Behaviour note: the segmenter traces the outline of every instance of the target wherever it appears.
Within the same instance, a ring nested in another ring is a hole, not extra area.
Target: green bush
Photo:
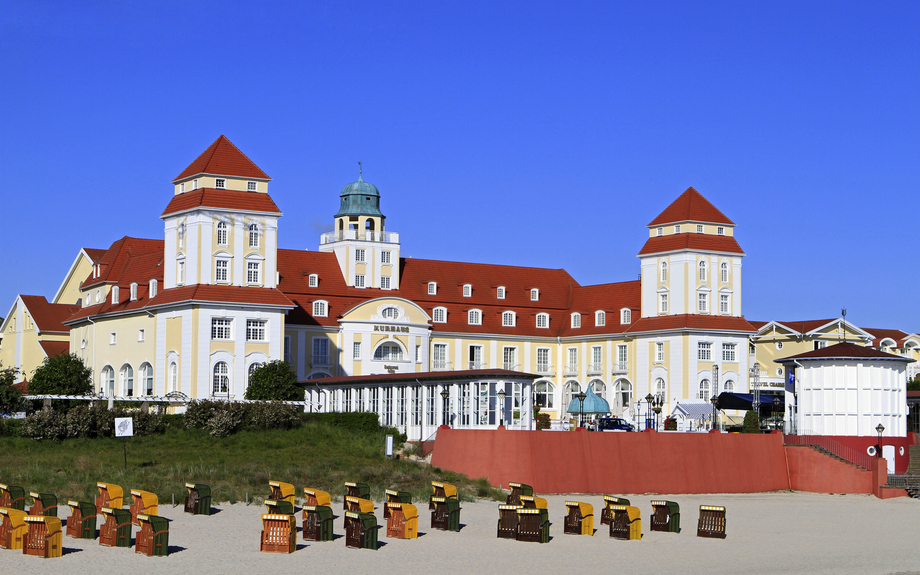
[[[275,429],[291,429],[301,426],[300,414],[302,410],[301,406],[285,404],[280,402],[265,402],[261,403],[246,404],[248,408],[246,427],[250,429],[264,430]]]
[[[249,385],[246,390],[244,398],[248,400],[260,400],[303,401],[305,396],[305,389],[300,386],[296,374],[289,364],[280,360],[274,360],[255,369],[249,376]]]
[[[67,424],[65,415],[57,411],[50,410],[41,410],[34,413],[25,418],[22,423],[21,430],[23,436],[37,440],[46,440],[63,439],[67,437]]]
[[[216,412],[214,416],[209,419],[205,427],[212,436],[219,437],[226,437],[234,433],[240,429],[246,417],[246,404],[232,403],[228,403],[224,408]]]
[[[219,411],[223,410],[227,402],[208,400],[193,400],[187,404],[184,416],[184,420],[186,428],[195,428],[204,429],[207,425],[209,420]]]
[[[301,426],[300,407],[296,405],[289,405],[279,402],[239,403],[207,400],[198,400],[189,402],[184,418],[186,428],[199,428],[207,430],[213,436],[224,437],[243,429],[255,430],[290,429]]]
[[[742,433],[761,433],[757,411],[750,410],[746,412],[743,423]]]
[[[21,425],[24,420],[18,419],[0,419],[0,437],[21,437]]]

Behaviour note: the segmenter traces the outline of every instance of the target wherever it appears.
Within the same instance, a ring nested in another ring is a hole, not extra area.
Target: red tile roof
[[[874,336],[874,339],[871,344],[873,346],[881,346],[881,341],[887,338],[891,339],[896,342],[896,347],[904,347],[904,344],[911,334],[898,330],[874,328],[860,328]]]
[[[755,332],[756,330],[749,322],[742,317],[680,314],[679,315],[659,316],[642,318],[632,324],[626,332],[633,333],[662,330],[671,330],[684,329],[747,332]]]
[[[107,250],[103,249],[83,248],[84,251],[94,264],[98,262],[105,254]]]
[[[180,194],[174,196],[160,217],[169,215],[201,207],[220,208],[237,211],[274,213],[281,214],[281,211],[267,193],[251,192],[210,188],[201,188],[193,191]]]
[[[639,255],[662,253],[685,250],[731,253],[745,255],[734,237],[692,233],[681,233],[662,236],[650,237],[640,251]]]
[[[94,279],[91,273],[81,286],[85,288],[96,284],[114,283],[127,285],[135,281],[139,283],[145,282],[154,277],[162,280],[163,240],[156,240],[136,238],[126,236],[115,242],[98,261],[100,268],[100,276]]]
[[[675,200],[648,225],[649,227],[688,221],[734,225],[734,223],[697,191],[692,187],[690,187]]]
[[[36,326],[40,332],[69,332],[69,328],[62,323],[75,312],[80,309],[80,306],[74,305],[49,303],[44,296],[39,296],[21,295],[20,297],[33,320]]]
[[[286,307],[290,308],[295,306],[280,290],[271,288],[248,287],[194,284],[160,291],[154,298],[147,303],[148,308],[181,302],[207,302],[247,304]]]
[[[641,314],[641,283],[640,280],[580,287],[577,291],[575,299],[568,316],[562,317],[561,336],[577,336],[593,334],[601,334],[622,333],[628,330],[634,322],[638,320]],[[631,311],[631,324],[621,324],[620,310],[628,307]],[[570,317],[575,311],[581,314],[581,328],[572,328]],[[605,326],[596,326],[595,311],[605,311]]]
[[[265,173],[223,135],[222,135],[172,181],[175,182],[199,174],[209,174],[270,180],[269,176]]]
[[[42,348],[46,356],[50,358],[55,357],[58,355],[69,353],[70,350],[68,341],[40,341],[39,344]]]
[[[777,363],[792,360],[846,359],[880,359],[896,361],[902,361],[906,363],[916,361],[912,359],[884,352],[860,345],[849,342],[842,342],[837,344],[791,356],[784,358],[773,360]]]

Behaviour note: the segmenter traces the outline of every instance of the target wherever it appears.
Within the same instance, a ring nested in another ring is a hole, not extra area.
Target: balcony
[[[598,375],[603,374],[603,363],[588,363],[587,370],[588,374],[594,375]]]
[[[482,361],[468,361],[468,370],[479,370],[488,368],[486,362]]]
[[[578,375],[579,371],[579,366],[578,362],[573,364],[566,364],[564,367],[564,375]]]
[[[628,362],[624,361],[619,362],[614,362],[612,368],[612,374],[624,374],[628,373]]]
[[[542,363],[537,362],[536,367],[536,373],[540,375],[549,376],[554,376],[556,371],[554,364]]]
[[[330,356],[313,356],[311,362],[311,367],[327,367],[331,366]]]
[[[503,369],[511,371],[520,371],[521,365],[517,363],[511,362],[503,362]]]
[[[320,243],[325,244],[349,240],[356,240],[386,243],[399,243],[399,234],[395,232],[376,231],[364,230],[337,230],[339,231],[328,232],[321,235]]]
[[[452,371],[454,370],[452,361],[440,360],[432,360],[431,367],[432,371]]]

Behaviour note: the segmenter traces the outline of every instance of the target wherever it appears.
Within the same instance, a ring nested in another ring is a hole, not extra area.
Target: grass
[[[37,441],[20,437],[0,437],[0,483],[23,486],[25,490],[56,494],[60,506],[70,499],[93,500],[98,493],[96,482],[115,483],[125,490],[127,506],[130,488],[155,492],[162,504],[185,501],[185,482],[203,483],[211,487],[214,502],[235,502],[247,500],[260,504],[269,493],[268,480],[292,483],[300,500],[305,486],[327,491],[340,502],[344,481],[364,482],[371,486],[371,499],[383,502],[385,488],[412,492],[413,501],[427,501],[432,479],[457,485],[461,500],[481,498],[504,499],[503,495],[484,480],[470,480],[466,476],[401,459],[386,459],[384,455],[385,435],[381,433],[360,432],[318,423],[306,423],[298,429],[283,431],[243,431],[226,438],[213,438],[204,430],[168,428],[164,435],[127,438],[127,470],[125,466],[123,440],[115,438],[71,439],[60,441]]]

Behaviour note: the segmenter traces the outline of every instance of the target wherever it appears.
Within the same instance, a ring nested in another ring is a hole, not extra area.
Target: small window
[[[365,261],[365,250],[363,249],[356,249],[355,252],[355,261],[358,263],[364,263]]]
[[[536,328],[548,328],[549,324],[549,314],[543,313],[539,313],[536,317]]]
[[[539,289],[535,288],[534,288],[530,290],[530,297],[531,301],[539,301]]]
[[[113,286],[111,289],[111,302],[114,306],[114,304],[119,304],[120,301],[119,288],[118,286]]]
[[[707,267],[705,261],[699,261],[699,282],[703,282],[707,281]]]
[[[247,341],[266,341],[266,326],[267,320],[258,320],[248,319],[246,327],[246,337]]]
[[[505,311],[502,315],[502,325],[506,327],[514,327],[515,323],[515,313],[512,311]]]
[[[655,362],[664,362],[664,342],[656,342],[656,357]]]
[[[698,342],[698,360],[707,361],[711,361],[711,348],[712,344],[707,342]]]
[[[260,233],[258,225],[253,223],[248,226],[249,240],[249,247],[252,249],[258,249],[260,244]]]
[[[132,301],[136,301],[138,297],[138,285],[135,281],[130,284],[130,300]]]
[[[660,265],[660,282],[668,282],[668,266],[667,262],[662,261]]]
[[[435,282],[429,282],[428,285],[427,293],[430,295],[436,295],[437,293],[437,283]]]
[[[668,313],[668,293],[663,293],[659,295],[659,313],[664,314]]]
[[[318,285],[318,275],[316,274],[310,274],[308,280],[308,286],[311,287],[317,287]]]
[[[721,236],[722,235],[724,235],[724,227],[723,227],[719,226],[721,227],[717,227],[717,234]]]
[[[724,315],[729,314],[730,306],[729,295],[725,294],[720,294],[720,313]]]
[[[469,310],[468,315],[468,325],[481,325],[481,311],[477,309],[472,309],[474,310]]]
[[[257,192],[258,190],[258,183],[254,181],[248,181],[247,184],[247,191],[252,192]]]
[[[228,228],[226,222],[218,222],[216,229],[217,231],[217,242],[218,246],[228,246]]]
[[[571,327],[574,328],[580,328],[581,326],[581,314],[576,312],[571,314]]]
[[[228,318],[212,318],[212,334],[211,336],[213,340],[231,340],[231,334],[232,320]]]
[[[353,359],[357,359],[356,360],[361,358],[361,342],[353,342]]]
[[[221,178],[217,178],[216,180],[215,178],[215,188],[224,189],[226,186],[226,180]]]
[[[463,287],[463,297],[471,297],[472,293],[472,288],[471,284],[464,284]]]
[[[183,182],[184,183],[180,183],[179,188],[180,193],[184,193],[185,191],[185,183]]]
[[[776,370],[776,375],[781,377],[783,374],[783,369],[782,367],[778,367]]]
[[[595,327],[601,327],[606,325],[606,312],[599,310],[595,312]]]
[[[814,342],[814,349],[816,350],[825,348],[827,346],[827,342],[818,340]]]
[[[621,312],[621,319],[620,323],[623,324],[630,324],[631,322],[631,310],[629,309],[622,309]]]
[[[151,279],[149,282],[148,291],[149,289],[149,297],[152,298],[156,296],[157,294],[157,288],[158,284],[156,279]]]
[[[115,345],[116,343],[116,332],[111,332],[110,335],[110,345]]]
[[[447,312],[446,308],[442,307],[437,307],[433,309],[432,318],[433,322],[440,323],[446,323],[446,318]]]
[[[681,228],[680,224],[678,224],[674,226],[674,233],[676,234],[680,233],[681,229]]]
[[[193,179],[193,188],[194,190],[198,189],[198,179]]]
[[[138,330],[138,342],[144,342],[145,340],[145,329],[142,328]]]
[[[247,284],[261,284],[261,267],[260,262],[247,262]]]
[[[391,289],[391,278],[388,276],[381,276],[380,281],[380,288],[388,290]]]
[[[356,274],[355,276],[354,287],[359,288],[364,288],[365,286],[365,275],[361,274]]]
[[[696,229],[697,233],[703,233],[704,231],[704,226],[701,224],[697,224]]]
[[[177,285],[185,285],[185,261],[180,259],[177,263],[177,280],[176,278]]]
[[[381,263],[384,264],[390,264],[391,262],[391,252],[389,251],[381,251]]]
[[[732,343],[722,343],[722,360],[728,362],[736,362],[736,344]]]
[[[663,229],[662,227],[658,227],[656,231],[656,235],[659,236],[663,236]]]
[[[701,313],[708,313],[708,294],[704,292],[700,292],[698,295],[698,311]]]
[[[776,349],[778,350],[782,350],[783,348],[783,342],[779,341],[777,341],[775,345]]]
[[[215,265],[215,282],[228,282],[228,276],[229,262],[226,260],[216,260]]]
[[[724,262],[720,265],[720,269],[721,279],[722,283],[728,283],[729,276],[728,267],[728,262]]]
[[[499,286],[496,291],[497,300],[498,299],[505,299],[505,287],[503,286]]]
[[[392,320],[398,318],[399,314],[399,310],[395,307],[391,306],[383,309],[381,314],[383,318]]]
[[[313,302],[313,317],[327,317],[327,302],[323,300]]]

